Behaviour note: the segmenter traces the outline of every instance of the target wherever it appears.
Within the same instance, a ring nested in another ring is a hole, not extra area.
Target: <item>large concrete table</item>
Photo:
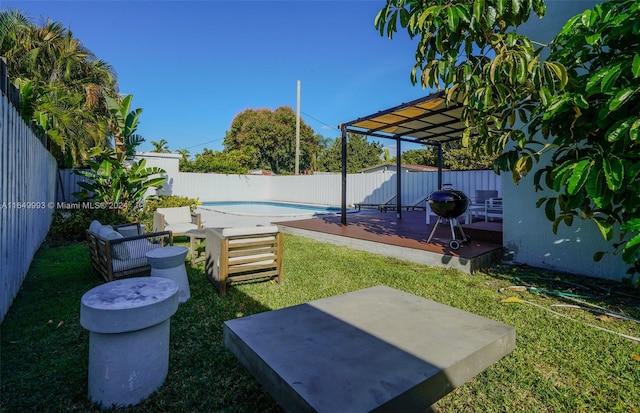
[[[372,411],[405,412],[424,411],[442,397],[515,349],[515,328],[454,308],[384,286],[378,286],[341,295],[224,322],[224,344],[256,378],[284,409],[290,412],[365,412]]]

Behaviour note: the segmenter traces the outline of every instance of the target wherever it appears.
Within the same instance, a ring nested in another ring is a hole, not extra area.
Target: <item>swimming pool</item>
[[[340,207],[302,204],[280,202],[262,201],[227,201],[223,202],[205,202],[199,207],[222,213],[237,215],[264,216],[308,216],[330,214],[335,214],[341,211]]]

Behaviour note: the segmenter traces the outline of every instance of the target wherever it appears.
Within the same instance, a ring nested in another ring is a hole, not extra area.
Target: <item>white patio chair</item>
[[[502,198],[490,198],[485,201],[485,212],[484,210],[485,218],[485,222],[491,221],[491,218],[498,218],[502,219],[503,213],[503,202]]]
[[[167,230],[172,231],[173,236],[180,235],[185,235],[188,230],[201,228],[201,218],[200,214],[192,213],[189,206],[184,206],[182,207],[162,208],[158,208],[154,213],[153,228],[154,232]]]

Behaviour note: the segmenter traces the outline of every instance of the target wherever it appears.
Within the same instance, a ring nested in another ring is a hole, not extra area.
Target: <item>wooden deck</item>
[[[471,272],[494,265],[502,259],[502,222],[478,222],[462,225],[464,231],[471,239],[470,243],[465,243],[457,250],[450,249],[451,231],[447,221],[439,225],[431,243],[426,243],[433,226],[426,224],[426,215],[424,211],[403,211],[402,219],[398,219],[395,212],[382,212],[362,211],[348,214],[346,226],[341,225],[341,216],[326,216],[303,220],[278,222],[284,232],[309,237],[322,242],[327,242],[406,260],[432,265],[459,269],[466,272]],[[456,237],[460,239],[461,235],[456,231]]]

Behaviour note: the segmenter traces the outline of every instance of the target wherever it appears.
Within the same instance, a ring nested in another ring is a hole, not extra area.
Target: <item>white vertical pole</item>
[[[296,126],[296,137],[295,160],[295,175],[299,175],[299,169],[300,147],[300,99],[301,83],[299,79],[297,82],[297,103]]]

